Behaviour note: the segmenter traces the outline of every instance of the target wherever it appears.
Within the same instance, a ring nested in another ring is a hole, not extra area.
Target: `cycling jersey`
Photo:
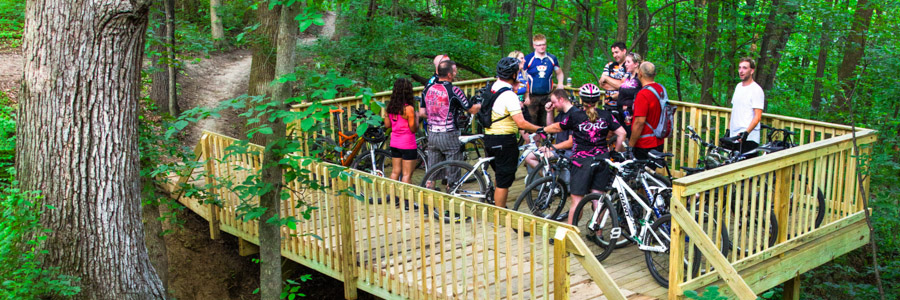
[[[458,119],[460,112],[470,109],[473,104],[469,102],[463,91],[449,82],[445,81],[437,81],[426,86],[423,92],[421,107],[426,109],[426,118],[429,127],[428,130],[432,132],[451,132],[457,130],[455,121]]]
[[[558,60],[555,56],[548,53],[542,58],[537,58],[534,53],[530,53],[524,58],[525,62],[525,68],[530,78],[529,90],[532,95],[542,95],[549,94],[553,89],[553,85],[552,78],[554,75],[555,68],[559,68]]]
[[[560,127],[564,130],[572,130],[573,140],[573,153],[572,158],[576,158],[593,157],[597,155],[609,152],[606,139],[609,133],[621,127],[610,112],[600,109],[596,109],[599,116],[594,122],[590,122],[586,113],[581,110],[574,111],[569,113],[568,117],[560,122]]]
[[[623,79],[627,73],[624,65],[614,61],[609,63],[605,66],[602,74],[600,75],[605,75],[615,79]],[[613,106],[617,106],[617,99],[611,98],[611,94],[619,91],[615,90],[608,90],[606,94],[605,99],[609,105]]]

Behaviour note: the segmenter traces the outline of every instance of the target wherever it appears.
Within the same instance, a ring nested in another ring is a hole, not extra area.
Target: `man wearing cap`
[[[484,143],[487,156],[495,158],[490,163],[495,173],[496,188],[494,194],[495,204],[499,207],[506,208],[506,201],[510,186],[514,182],[517,164],[517,159],[519,155],[516,135],[520,129],[530,132],[534,132],[542,128],[525,120],[522,113],[517,94],[511,88],[517,84],[517,74],[519,70],[519,62],[516,58],[506,57],[498,62],[496,72],[498,80],[491,86],[491,94],[501,92],[497,97],[491,108],[492,124],[485,130]]]

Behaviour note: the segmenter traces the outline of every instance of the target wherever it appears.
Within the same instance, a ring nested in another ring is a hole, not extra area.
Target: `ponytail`
[[[595,106],[596,104],[590,105],[592,104],[584,104],[585,112],[588,118],[589,122],[594,122],[598,120],[599,119],[599,115]]]

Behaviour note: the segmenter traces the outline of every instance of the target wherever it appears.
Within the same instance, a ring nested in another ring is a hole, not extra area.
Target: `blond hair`
[[[508,54],[508,57],[515,58],[517,58],[519,54],[520,55],[524,55],[524,53],[520,51],[516,50],[511,52]]]
[[[541,34],[535,34],[533,37],[533,41],[546,41],[546,39],[545,35]]]

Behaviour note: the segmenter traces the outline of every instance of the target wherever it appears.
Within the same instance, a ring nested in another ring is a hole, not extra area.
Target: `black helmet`
[[[515,79],[517,74],[519,70],[519,60],[515,58],[509,57],[503,57],[497,64],[496,75],[498,78],[506,80]]]
[[[383,128],[381,127],[370,126],[364,133],[363,138],[368,142],[374,144],[380,143],[387,139]]]

